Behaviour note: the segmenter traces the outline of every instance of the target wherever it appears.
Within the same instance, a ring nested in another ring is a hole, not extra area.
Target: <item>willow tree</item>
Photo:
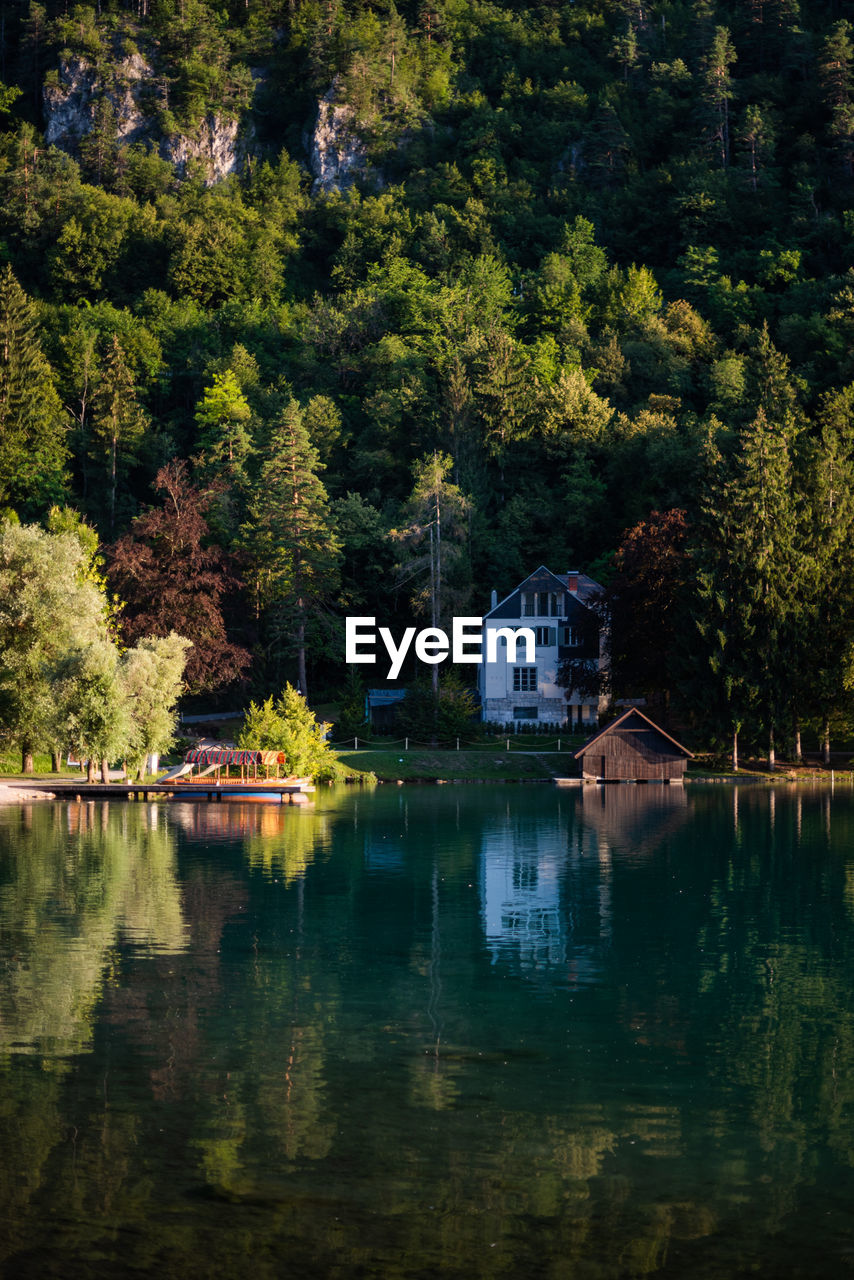
[[[96,762],[100,762],[102,782],[109,783],[109,762],[127,755],[133,740],[133,727],[127,695],[121,680],[118,648],[108,635],[101,635],[93,642],[77,646],[61,658],[57,665],[54,687],[57,708],[61,716],[60,725],[65,741],[78,757],[88,761],[88,781],[95,781]]]
[[[132,725],[131,740],[128,753],[131,763],[140,777],[144,774],[147,758],[165,751],[171,746],[177,726],[177,701],[183,689],[183,679],[188,650],[192,648],[192,642],[173,631],[163,637],[144,637],[121,657],[120,678]]]
[[[62,667],[72,653],[81,654],[108,640],[109,604],[92,568],[91,558],[80,539],[71,532],[50,534],[37,527],[0,522],[0,732],[20,746],[23,772],[32,772],[34,750],[53,744],[61,730],[58,721],[57,680],[67,676]]]

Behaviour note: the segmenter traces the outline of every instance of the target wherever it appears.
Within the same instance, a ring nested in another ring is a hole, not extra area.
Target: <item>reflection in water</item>
[[[690,819],[687,796],[684,786],[673,784],[624,784],[585,785],[580,791],[583,823],[599,833],[600,847],[617,847],[628,852],[640,853],[653,850]]]
[[[3,941],[0,993],[0,1049],[47,1054],[54,1057],[78,1052],[90,1041],[94,1009],[114,961],[112,952],[121,936],[140,949],[177,955],[188,943],[176,872],[174,835],[140,807],[89,803],[78,803],[60,807],[39,805],[3,812],[0,827],[0,862],[4,870],[0,890],[0,935]]]
[[[319,793],[316,810],[241,805],[49,806],[0,813],[0,945],[3,1064],[0,1085],[0,1268],[16,1277],[138,1274],[193,1277],[504,1276],[844,1275],[854,1186],[854,1018],[848,1008],[854,975],[854,804],[850,795],[762,788],[611,787],[560,793],[544,788],[405,788]]]

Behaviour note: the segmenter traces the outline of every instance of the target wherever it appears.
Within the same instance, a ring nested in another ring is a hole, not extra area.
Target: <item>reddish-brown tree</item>
[[[175,459],[158,471],[153,487],[162,497],[162,504],[135,518],[130,533],[106,549],[108,584],[123,604],[120,620],[121,638],[129,646],[145,636],[165,636],[174,630],[192,642],[185,674],[186,687],[190,693],[208,692],[240,679],[250,663],[248,650],[228,640],[223,613],[223,601],[242,586],[231,557],[220,547],[209,544],[210,532],[205,516],[217,494],[212,490],[201,491],[190,482],[186,463]]]
[[[681,638],[691,625],[685,614],[685,588],[689,565],[686,549],[687,523],[685,510],[673,509],[665,512],[655,511],[625,534],[615,558],[615,574],[607,590],[607,608],[610,626],[610,645],[611,685],[617,696],[645,696],[666,701],[673,686],[677,670]]]

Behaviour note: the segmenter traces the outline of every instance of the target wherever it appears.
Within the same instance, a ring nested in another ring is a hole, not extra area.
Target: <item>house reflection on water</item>
[[[504,963],[539,982],[584,986],[601,980],[604,953],[611,941],[611,872],[615,852],[624,860],[648,855],[688,820],[689,810],[683,787],[623,784],[585,787],[572,795],[574,803],[560,807],[556,817],[554,807],[545,805],[539,814],[519,813],[508,806],[502,820],[484,831],[482,841],[481,878],[482,924],[493,963]]]

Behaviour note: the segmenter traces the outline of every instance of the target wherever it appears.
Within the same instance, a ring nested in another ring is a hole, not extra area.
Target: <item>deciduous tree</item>
[[[194,693],[211,691],[241,679],[251,660],[247,649],[228,640],[223,612],[224,604],[241,586],[233,561],[219,546],[209,544],[209,527],[205,515],[216,495],[213,491],[205,493],[190,482],[186,462],[174,461],[158,471],[153,488],[162,496],[162,504],[135,518],[130,533],[107,549],[108,581],[124,605],[120,623],[123,641],[130,646],[149,636],[168,637],[176,628],[192,645],[186,668],[187,691]]]

